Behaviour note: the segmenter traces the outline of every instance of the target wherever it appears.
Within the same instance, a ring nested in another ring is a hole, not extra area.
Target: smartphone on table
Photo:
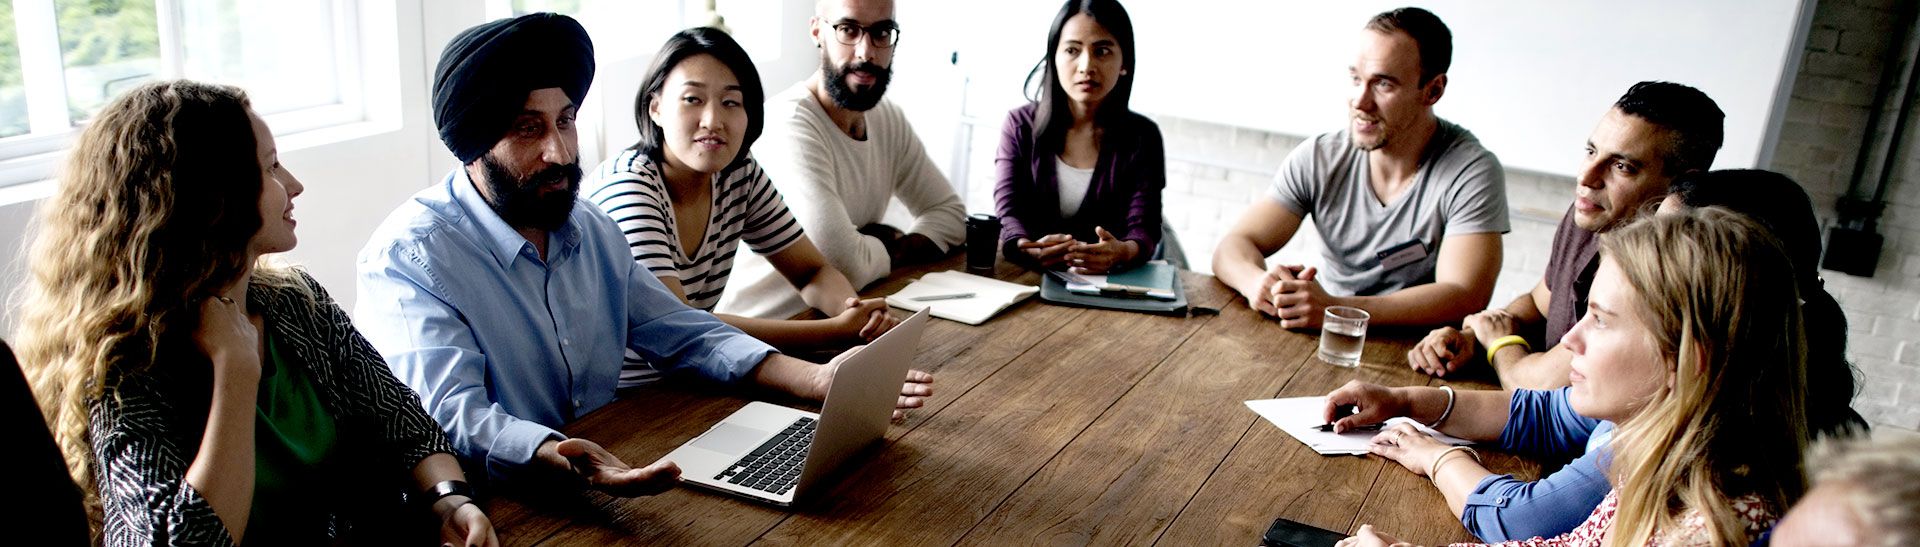
[[[1347,538],[1346,534],[1320,528],[1283,518],[1276,518],[1263,535],[1262,545],[1268,547],[1331,547],[1341,540]]]

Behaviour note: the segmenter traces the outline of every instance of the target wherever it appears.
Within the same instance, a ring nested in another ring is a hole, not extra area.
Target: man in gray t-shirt
[[[1504,177],[1499,160],[1463,128],[1434,116],[1432,108],[1444,93],[1452,40],[1443,22],[1419,8],[1403,8],[1376,15],[1362,31],[1360,53],[1351,68],[1354,90],[1349,100],[1350,127],[1309,139],[1288,156],[1265,200],[1257,200],[1220,243],[1214,258],[1215,275],[1244,295],[1252,308],[1278,317],[1287,328],[1318,328],[1326,306],[1345,305],[1368,310],[1373,325],[1434,325],[1455,322],[1487,305],[1501,261],[1501,234],[1509,230]],[[1285,246],[1308,215],[1312,217],[1326,246],[1322,265],[1265,265],[1265,257]]]

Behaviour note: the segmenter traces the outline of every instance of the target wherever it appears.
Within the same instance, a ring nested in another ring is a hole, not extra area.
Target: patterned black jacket
[[[336,420],[344,457],[363,470],[336,484],[335,492],[315,492],[316,505],[326,510],[332,537],[351,536],[357,519],[391,510],[411,483],[408,475],[417,463],[433,453],[453,453],[439,425],[425,414],[416,394],[396,379],[382,357],[352,326],[348,316],[308,274],[300,276],[316,297],[312,300],[296,291],[252,285],[248,292],[248,309],[264,314],[266,327],[280,351],[292,353],[314,378],[323,406]],[[95,476],[103,509],[104,545],[231,545],[231,536],[206,501],[186,481],[186,472],[200,444],[211,397],[210,364],[198,354],[161,360],[146,370],[109,380],[107,396],[90,404],[90,438],[95,458]]]

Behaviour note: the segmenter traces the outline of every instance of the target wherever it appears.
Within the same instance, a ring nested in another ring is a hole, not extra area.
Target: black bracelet
[[[468,483],[462,480],[446,480],[436,484],[422,493],[421,501],[423,505],[429,507],[448,496],[459,495],[465,496],[471,500],[476,498],[473,490]]]

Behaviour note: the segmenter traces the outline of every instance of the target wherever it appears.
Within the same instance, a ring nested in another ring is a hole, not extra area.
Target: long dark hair
[[[634,101],[635,119],[640,135],[638,142],[629,148],[641,152],[657,163],[664,163],[665,138],[663,129],[646,118],[650,102],[661,93],[669,73],[683,60],[696,55],[705,54],[713,56],[733,72],[742,89],[744,107],[748,116],[748,127],[741,141],[740,150],[728,168],[736,167],[747,159],[751,146],[763,131],[765,93],[757,70],[744,48],[723,31],[708,27],[686,29],[669,38],[652,63]]]
[[[1782,174],[1761,170],[1742,170],[1690,171],[1673,180],[1668,191],[1690,207],[1720,206],[1747,216],[1773,234],[1788,255],[1801,299],[1807,342],[1808,424],[1815,433],[1841,434],[1852,428],[1864,429],[1867,423],[1850,406],[1857,388],[1854,366],[1846,358],[1847,319],[1837,301],[1825,290],[1817,269],[1821,255],[1820,229],[1809,198],[1799,184]]]
[[[1029,99],[1036,102],[1034,144],[1036,149],[1052,150],[1060,147],[1073,121],[1066,90],[1060,85],[1055,60],[1064,24],[1076,14],[1087,14],[1114,36],[1122,55],[1122,72],[1094,115],[1095,123],[1103,127],[1112,127],[1126,121],[1131,114],[1128,104],[1136,73],[1135,66],[1136,61],[1134,31],[1128,14],[1117,0],[1068,0],[1061,8],[1050,29],[1045,57],[1030,71],[1026,87]]]

